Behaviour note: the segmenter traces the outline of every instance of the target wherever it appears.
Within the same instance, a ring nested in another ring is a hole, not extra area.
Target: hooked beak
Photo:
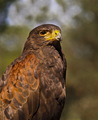
[[[53,30],[52,33],[47,34],[45,37],[46,40],[55,41],[55,40],[60,41],[61,41],[61,32],[58,30]]]

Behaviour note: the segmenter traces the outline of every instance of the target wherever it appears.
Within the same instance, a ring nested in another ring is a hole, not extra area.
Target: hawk
[[[64,106],[66,94],[65,84],[66,70],[66,61],[64,56],[60,45],[61,37],[61,30],[58,26],[51,24],[43,24],[33,29],[30,33],[24,46],[23,52],[22,52],[21,56],[16,59],[8,66],[1,79],[0,80],[0,120],[60,120],[61,113]]]

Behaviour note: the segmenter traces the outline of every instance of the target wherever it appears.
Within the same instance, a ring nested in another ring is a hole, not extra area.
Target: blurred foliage
[[[0,0],[0,32],[4,31],[5,30],[7,25],[6,20],[8,13],[8,9],[11,4],[12,3],[16,1],[14,0]]]
[[[56,0],[59,5],[63,8],[63,11],[67,10],[66,9],[66,4],[64,0]]]
[[[82,0],[80,2],[83,10],[82,11],[79,15],[75,16],[74,19],[76,21],[76,25],[75,28],[70,27],[70,28],[67,29],[67,32],[65,29],[66,34],[65,39],[67,38],[68,39],[67,42],[65,40],[63,46],[65,51],[65,55],[67,56],[68,67],[67,76],[67,97],[65,109],[64,114],[65,117],[62,120],[72,120],[97,120],[98,118],[98,86],[97,88],[98,82],[98,1],[96,0],[93,1],[92,3],[88,0]]]
[[[13,2],[14,1],[16,0],[8,0],[10,1],[4,0],[0,0],[0,11],[4,11],[5,8],[6,10],[6,5],[7,5]]]
[[[66,103],[62,116],[61,120],[97,120],[98,118],[98,66],[98,16],[98,2],[97,0],[93,0],[92,2],[88,0],[66,0],[68,3],[66,4],[65,0],[60,0],[56,0],[60,7],[62,7],[63,11],[65,11],[71,6],[74,4],[79,3],[78,5],[81,9],[81,12],[73,17],[74,22],[74,26],[65,27],[67,26],[60,22],[63,34],[63,40],[62,45],[64,53],[67,59],[67,94]],[[17,57],[20,55],[22,47],[28,35],[29,31],[30,31],[28,27],[22,26],[6,26],[4,30],[0,31],[0,75],[3,73],[7,65]],[[37,22],[38,23],[40,23],[48,20],[48,17],[52,17],[47,14],[48,9],[47,5],[41,9],[43,11],[38,16],[34,18]],[[27,17],[28,21],[32,20],[32,15]],[[6,1],[4,5],[4,3],[3,8],[6,8]],[[5,2],[3,1],[5,0],[1,0],[0,3]],[[60,21],[57,18],[56,16],[56,21]],[[0,9],[0,13],[2,10],[4,9]],[[31,1],[34,2],[33,0]],[[69,6],[66,5],[68,4]]]
[[[0,38],[0,74],[4,72],[4,70],[10,63],[12,61],[17,57],[18,57],[21,51],[22,47],[24,43],[25,42],[30,30],[26,27],[19,27],[13,26],[11,27],[7,27],[3,33],[1,31]]]

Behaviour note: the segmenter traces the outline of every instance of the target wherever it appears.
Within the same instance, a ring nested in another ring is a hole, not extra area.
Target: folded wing
[[[2,77],[2,78],[0,81],[0,120],[4,120],[8,119],[13,120],[26,120],[31,118],[37,110],[39,105],[39,84],[38,71],[37,67],[38,65],[38,61],[35,56],[36,55],[30,54],[26,54],[28,55],[22,56],[14,61],[7,69]]]

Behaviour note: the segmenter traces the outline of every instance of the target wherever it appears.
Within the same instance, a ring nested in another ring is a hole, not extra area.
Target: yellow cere
[[[53,30],[52,33],[47,33],[49,34],[45,35],[45,39],[48,40],[53,40],[57,38],[60,34],[60,31],[58,30]]]

